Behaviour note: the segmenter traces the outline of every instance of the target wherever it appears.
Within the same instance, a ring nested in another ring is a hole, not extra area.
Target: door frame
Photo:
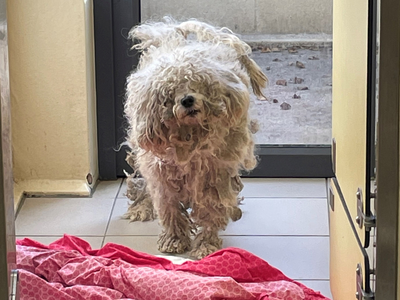
[[[400,132],[399,127],[400,71],[400,2],[396,0],[386,0],[381,2],[380,59],[378,115],[377,167],[377,193],[376,208],[377,212],[376,253],[376,300],[399,299],[399,276],[398,272],[399,266],[399,195],[400,163],[399,154],[399,136]]]
[[[138,57],[136,52],[130,49],[132,45],[128,37],[128,33],[131,27],[139,23],[140,19],[140,0],[119,1],[107,0],[93,0],[94,21],[95,62],[96,90],[98,157],[99,179],[104,180],[114,180],[125,175],[123,170],[130,172],[131,168],[125,161],[126,153],[129,148],[125,145],[123,145],[126,127],[123,115],[123,105],[125,94],[125,80],[130,71],[138,64]],[[118,18],[113,17],[118,14]]]
[[[1,133],[0,144],[0,236],[0,299],[8,299],[11,292],[11,273],[16,268],[15,222],[13,186],[12,163],[11,132],[11,107],[10,98],[9,75],[8,42],[8,32],[6,6],[6,0],[0,0],[0,59],[2,62],[0,65],[0,86],[1,94],[0,133]]]

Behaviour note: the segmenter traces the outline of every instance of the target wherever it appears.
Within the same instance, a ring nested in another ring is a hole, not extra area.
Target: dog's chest
[[[216,158],[207,151],[198,151],[191,153],[190,159],[185,162],[167,161],[164,160],[160,161],[160,166],[163,171],[169,176],[170,180],[176,181],[183,182],[190,185],[196,182],[202,182],[211,178],[218,168],[218,162]]]

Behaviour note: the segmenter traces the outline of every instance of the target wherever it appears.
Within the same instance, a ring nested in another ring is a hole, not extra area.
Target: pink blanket
[[[47,246],[29,239],[17,240],[17,263],[20,270],[20,290],[21,300],[45,300],[49,299],[66,300],[97,300],[119,299],[152,300],[216,299],[259,300],[298,300],[302,299],[313,300],[329,299],[320,294],[288,278],[281,272],[258,257],[244,250],[236,248],[223,249],[199,261],[189,261],[177,266],[166,259],[135,251],[121,245],[109,243],[99,250],[92,250],[87,242],[77,237],[67,235]]]

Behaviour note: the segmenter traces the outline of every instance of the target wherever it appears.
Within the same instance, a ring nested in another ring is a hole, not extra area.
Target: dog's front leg
[[[242,213],[239,207],[238,195],[243,186],[238,175],[233,177],[226,170],[221,169],[217,171],[217,177],[210,176],[209,180],[202,183],[204,187],[201,197],[197,199],[193,199],[193,209],[191,215],[196,225],[201,229],[195,238],[193,244],[192,256],[198,258],[202,258],[218,250],[222,247],[222,240],[218,235],[219,231],[225,229],[230,218],[234,221],[241,219]]]
[[[174,198],[171,199],[164,199],[156,206],[163,230],[159,237],[158,244],[158,248],[160,252],[169,253],[176,253],[180,254],[185,252],[191,248],[191,240],[190,236],[192,227],[191,222],[184,206]]]
[[[183,184],[183,180],[177,167],[165,164],[162,164],[160,168],[154,170],[151,180],[150,190],[152,191],[154,207],[160,220],[160,225],[164,228],[159,237],[158,244],[158,248],[160,252],[171,253],[183,253],[190,249],[191,245],[191,239],[190,237],[193,226],[186,209],[183,204],[184,200],[189,198],[188,192],[182,188]]]
[[[189,193],[183,188],[184,179],[179,167],[173,164],[169,164],[159,159],[156,159],[150,152],[139,157],[139,171],[146,180],[147,188],[153,202],[153,206],[159,219],[160,224],[163,228],[162,232],[159,237],[158,244],[158,248],[160,252],[173,253],[183,253],[190,249],[191,243],[190,235],[193,227],[185,208],[182,204],[189,199]]]
[[[222,239],[219,238],[218,234],[219,230],[223,229],[227,226],[229,219],[229,208],[221,202],[217,191],[216,187],[208,187],[203,192],[201,199],[194,199],[193,208],[191,215],[196,225],[201,229],[195,238],[193,244],[193,249],[190,256],[200,259],[222,248]]]

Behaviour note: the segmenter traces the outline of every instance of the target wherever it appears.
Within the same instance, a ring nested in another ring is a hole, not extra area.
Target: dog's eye
[[[174,104],[174,100],[172,100],[173,98],[168,97],[162,104],[163,107],[172,108]]]

